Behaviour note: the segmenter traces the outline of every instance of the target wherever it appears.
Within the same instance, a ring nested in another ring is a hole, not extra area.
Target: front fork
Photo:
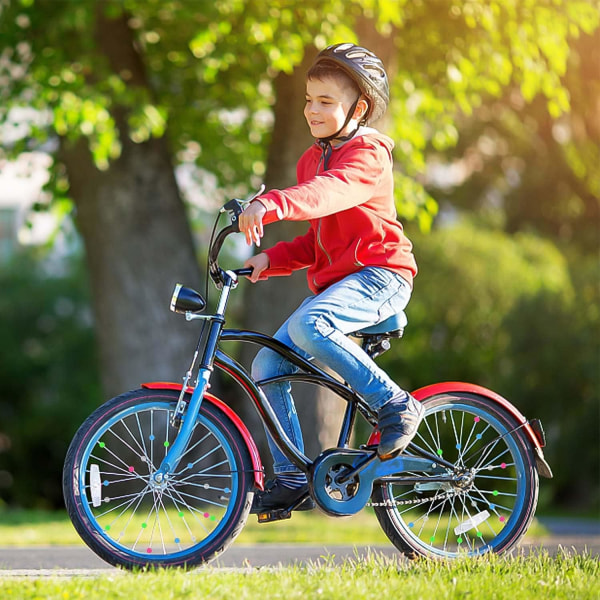
[[[188,403],[184,399],[194,369],[202,339],[202,334],[199,341],[190,367],[186,374],[180,397],[171,420],[171,425],[179,428],[179,432],[165,457],[152,477],[156,484],[165,484],[180,462],[187,448],[197,421],[203,398],[210,385],[210,379],[214,368],[213,365],[219,339],[225,323],[224,316],[230,292],[237,286],[238,279],[235,273],[228,271],[223,274],[224,281],[217,309],[213,315],[200,315],[190,312],[186,312],[186,320],[205,320],[210,324],[198,372],[198,376],[194,390]]]

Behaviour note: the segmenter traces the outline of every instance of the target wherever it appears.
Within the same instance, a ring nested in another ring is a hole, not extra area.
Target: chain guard
[[[345,481],[339,481],[344,472],[350,473],[369,457],[373,455],[373,451],[350,449],[331,449],[323,452],[313,463],[309,483],[312,496],[319,507],[325,512],[333,516],[347,516],[355,514],[367,505],[372,493],[374,481],[383,477],[408,471],[435,474],[445,473],[445,469],[427,459],[401,455],[382,462],[378,457],[368,463],[350,478]]]

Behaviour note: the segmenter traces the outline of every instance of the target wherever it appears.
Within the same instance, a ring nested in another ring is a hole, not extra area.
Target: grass
[[[395,597],[410,600],[429,598],[443,599],[482,598],[525,600],[597,599],[600,595],[600,572],[598,560],[584,555],[570,555],[563,553],[553,559],[544,553],[528,557],[502,558],[491,556],[478,559],[459,560],[450,563],[427,561],[400,561],[374,556],[362,561],[349,560],[335,566],[332,559],[325,559],[318,564],[280,569],[226,570],[208,567],[190,572],[177,571],[128,574],[120,573],[95,577],[45,577],[37,579],[14,577],[0,579],[0,597],[4,599],[35,600],[106,600],[121,598],[172,600],[182,598],[200,598],[209,600],[300,599],[354,600]]]
[[[380,528],[375,516],[371,510],[367,509],[352,517],[340,518],[329,517],[318,511],[308,513],[296,512],[290,520],[259,525],[255,517],[251,515],[243,531],[234,544],[288,543],[359,544],[389,544],[388,540]],[[14,547],[46,546],[51,545],[78,545],[83,544],[65,512],[17,511],[0,510],[0,545]],[[535,520],[527,536],[538,538],[548,534]]]

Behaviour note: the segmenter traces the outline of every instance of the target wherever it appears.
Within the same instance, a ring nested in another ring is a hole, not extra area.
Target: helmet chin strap
[[[328,169],[328,165],[333,149],[331,143],[332,140],[346,141],[350,139],[355,135],[359,128],[360,124],[349,134],[345,136],[339,136],[340,132],[344,130],[351,120],[362,96],[359,96],[353,104],[348,112],[344,123],[340,129],[335,133],[329,136],[322,138],[318,138],[317,141],[322,150],[322,154],[321,159],[323,163],[323,169],[324,171]]]

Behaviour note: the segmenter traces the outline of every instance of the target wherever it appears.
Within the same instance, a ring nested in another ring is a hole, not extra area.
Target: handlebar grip
[[[251,267],[244,267],[237,269],[233,270],[234,273],[239,276],[251,276],[255,268]]]

